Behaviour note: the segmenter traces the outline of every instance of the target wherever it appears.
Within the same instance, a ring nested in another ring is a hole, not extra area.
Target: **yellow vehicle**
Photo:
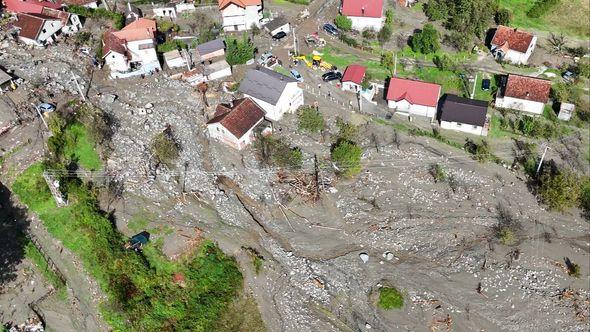
[[[306,65],[311,68],[312,67],[312,63],[308,60],[307,59],[305,55],[301,55],[299,56],[294,56],[292,57],[293,61],[301,61],[305,62]]]

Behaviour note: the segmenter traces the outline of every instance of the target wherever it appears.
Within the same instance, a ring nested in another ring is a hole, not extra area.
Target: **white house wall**
[[[291,31],[289,22],[279,27],[274,29],[275,30],[270,31],[271,36],[273,36],[279,33],[280,32],[284,32],[287,34]]]
[[[264,119],[261,119],[245,134],[239,139],[235,137],[235,136],[219,123],[209,124],[207,127],[210,138],[217,140],[234,148],[240,150],[251,144],[254,140],[253,129]]]
[[[208,75],[208,80],[214,80],[232,75],[231,67],[228,67],[223,69],[212,73]]]
[[[533,114],[538,115],[542,114],[544,109],[544,103],[508,97],[500,98],[500,97],[496,99],[496,107],[516,110]]]
[[[234,4],[229,4],[222,12],[223,22],[223,26],[225,31],[241,31],[250,29],[254,23],[257,27],[261,27],[260,21],[262,18],[262,13],[260,12],[263,6],[248,6],[244,9]]]
[[[467,124],[463,124],[455,122],[441,121],[441,128],[450,130],[459,131],[475,135],[479,135],[479,136],[483,135],[483,127],[481,126],[475,126]]]
[[[106,55],[105,60],[106,65],[108,66],[112,73],[114,71],[117,72],[125,72],[129,70],[129,65],[127,61],[127,57],[125,55],[111,51]]]
[[[55,20],[48,20],[46,21],[45,21],[40,33],[37,37],[37,42],[39,42],[42,44],[46,42],[52,42],[53,40],[54,35],[61,29],[63,25],[61,21]]]
[[[342,90],[347,91],[355,92],[355,93],[361,90],[361,86],[353,82],[347,81],[346,82],[342,82]]]
[[[225,51],[224,49],[220,49],[220,50],[210,53],[204,55],[200,55],[201,57],[200,61],[205,61],[219,57],[221,57],[225,55]]]
[[[159,62],[153,40],[151,39],[146,39],[144,40],[133,41],[127,43],[127,47],[132,58],[131,59],[132,62],[141,62],[143,65],[148,64],[156,63],[158,64],[157,68],[160,69]],[[147,45],[151,43],[151,48],[140,49],[140,45]]]
[[[175,5],[177,13],[190,12],[195,11],[196,9],[195,5],[192,3],[180,3]]]
[[[159,17],[164,17],[175,18],[177,17],[176,10],[174,7],[163,7],[159,8],[153,8],[153,10],[154,16]]]
[[[304,104],[303,90],[297,86],[295,82],[288,84],[276,105],[273,105],[249,95],[245,94],[245,96],[252,98],[265,112],[265,117],[273,121],[279,121],[285,113],[295,111]]]
[[[360,31],[367,29],[371,29],[377,32],[382,28],[384,23],[384,19],[382,18],[365,17],[347,16],[352,22],[352,29]]]
[[[422,116],[432,118],[436,117],[436,107],[427,106],[425,105],[411,104],[405,100],[401,100],[397,102],[389,99],[388,103],[388,107],[394,109],[398,112],[410,115],[417,116]]]

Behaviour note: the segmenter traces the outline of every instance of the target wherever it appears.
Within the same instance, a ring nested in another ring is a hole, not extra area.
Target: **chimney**
[[[363,17],[365,13],[365,8],[364,5],[361,9],[362,13]]]

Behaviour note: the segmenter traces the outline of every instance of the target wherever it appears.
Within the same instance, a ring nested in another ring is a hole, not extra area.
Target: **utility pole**
[[[395,78],[397,71],[397,53],[394,53],[394,71],[393,75]]]
[[[32,104],[31,104],[34,108],[42,121],[46,128],[49,130],[48,126],[43,116],[36,105]]]
[[[315,174],[316,190],[316,194],[319,199],[320,190],[319,185],[320,187],[319,176],[319,167],[318,163],[317,154],[314,154],[314,162]]]
[[[76,86],[81,97],[84,102],[86,102],[86,99],[76,78],[72,70],[71,73],[71,74]]]
[[[545,146],[545,148],[541,158],[538,166],[536,171],[536,175],[538,178],[539,173],[541,168],[549,146]]]
[[[294,42],[294,47],[295,55],[298,56],[299,54],[297,39],[296,34],[295,27],[293,27],[292,31]]]

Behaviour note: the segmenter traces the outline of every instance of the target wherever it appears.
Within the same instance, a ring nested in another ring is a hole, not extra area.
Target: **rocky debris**
[[[24,323],[8,327],[8,331],[11,332],[42,332],[45,330],[43,324],[43,323],[39,317],[35,316],[30,318]]]

